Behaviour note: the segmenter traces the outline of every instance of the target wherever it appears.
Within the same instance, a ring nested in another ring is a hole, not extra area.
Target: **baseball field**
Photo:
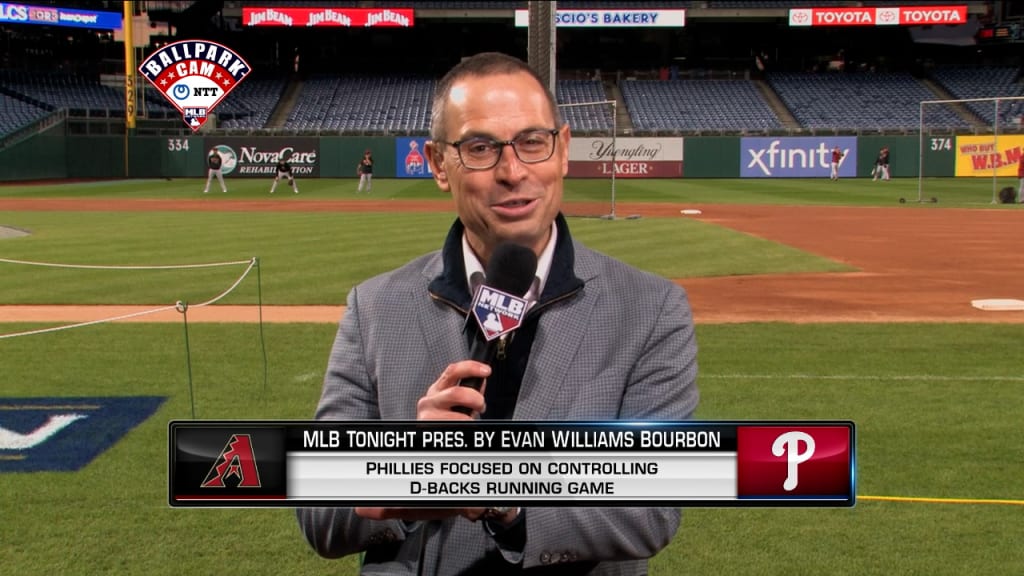
[[[701,419],[850,419],[857,424],[857,505],[850,509],[689,509],[674,542],[651,561],[652,574],[1024,574],[1024,448],[1020,415],[1024,412],[1024,310],[984,310],[971,304],[978,300],[1024,300],[1024,258],[1019,249],[1024,207],[990,203],[994,183],[963,179],[928,180],[926,196],[939,202],[897,202],[918,197],[918,180],[690,180],[618,180],[613,201],[607,180],[568,180],[565,210],[573,235],[600,251],[679,282],[689,294],[697,327],[702,401],[695,416]],[[167,506],[167,422],[187,418],[249,419],[310,418],[316,405],[329,350],[350,287],[439,246],[454,216],[450,201],[428,181],[378,180],[371,194],[355,194],[355,180],[300,181],[301,194],[268,194],[269,180],[229,180],[229,193],[203,194],[200,180],[129,180],[0,186],[0,447],[32,444],[43,406],[99,411],[114,424],[87,429],[80,439],[53,435],[36,450],[0,449],[0,572],[16,574],[355,574],[356,559],[321,560],[304,544],[291,510],[172,509]]]

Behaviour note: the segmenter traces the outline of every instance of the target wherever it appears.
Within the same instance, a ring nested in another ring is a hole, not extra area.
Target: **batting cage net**
[[[992,204],[1004,202],[1008,187],[1019,194],[1018,170],[1024,148],[1024,96],[920,101],[919,142],[919,161],[917,197],[906,200],[921,202],[937,202],[943,193],[955,193],[961,201]],[[957,177],[953,189],[949,188],[949,176]]]

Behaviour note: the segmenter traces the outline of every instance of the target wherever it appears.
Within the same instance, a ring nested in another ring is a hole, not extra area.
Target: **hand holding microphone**
[[[485,378],[491,374],[489,365],[496,355],[499,339],[518,328],[526,312],[527,303],[521,296],[526,294],[534,279],[537,263],[536,255],[527,248],[513,243],[504,243],[497,246],[486,266],[485,281],[475,290],[465,329],[475,330],[476,335],[471,345],[469,359],[450,364],[419,400],[417,406],[417,418],[426,420],[449,419],[453,412],[468,415],[483,411],[485,407],[481,396],[463,388],[481,389]]]
[[[528,291],[536,275],[537,259],[533,251],[520,245],[506,242],[497,246],[486,265],[484,282],[476,289],[466,323],[477,323],[477,337],[473,340],[470,352],[470,360],[489,364],[495,357],[499,339],[518,328],[526,312],[526,303],[522,298]],[[484,378],[470,377],[461,379],[459,385],[480,390]]]

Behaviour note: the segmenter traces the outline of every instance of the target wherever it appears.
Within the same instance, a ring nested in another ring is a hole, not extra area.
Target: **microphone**
[[[499,336],[506,334],[519,327],[526,310],[521,298],[527,293],[534,280],[537,266],[537,258],[533,251],[521,245],[505,242],[495,248],[486,266],[484,283],[476,289],[467,321],[482,324],[470,348],[470,359],[489,364],[496,355]],[[480,390],[484,379],[477,377],[460,379],[459,386],[465,386]],[[464,407],[455,407],[456,411],[468,414],[469,410]],[[486,313],[486,321],[480,317]]]

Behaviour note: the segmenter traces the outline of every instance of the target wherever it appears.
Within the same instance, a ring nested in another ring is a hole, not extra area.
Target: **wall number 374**
[[[951,139],[949,138],[930,138],[931,146],[931,150],[935,151],[942,150],[952,150]]]
[[[169,138],[167,141],[167,150],[172,152],[179,151],[189,151],[189,143],[188,139],[174,138]]]

